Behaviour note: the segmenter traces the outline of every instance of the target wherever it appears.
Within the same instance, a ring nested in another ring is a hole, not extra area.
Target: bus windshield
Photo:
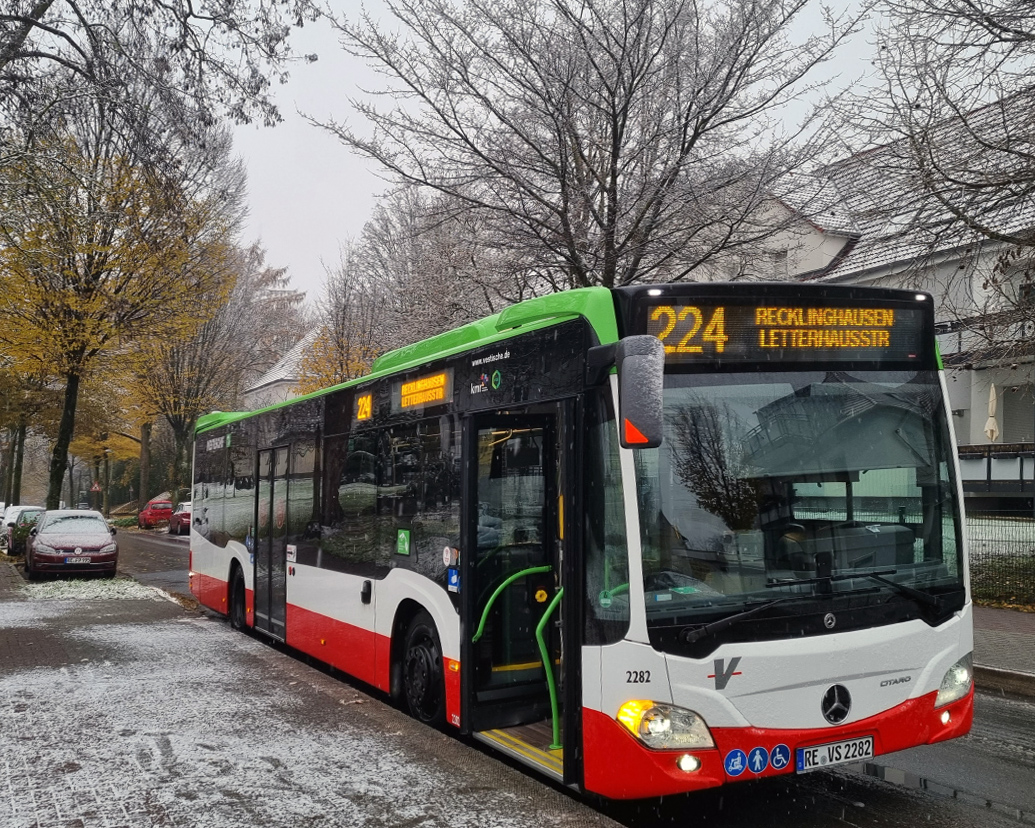
[[[662,448],[635,452],[643,550],[644,586],[649,627],[680,630],[684,641],[702,627],[739,614],[758,631],[779,627],[783,634],[804,634],[787,615],[797,603],[799,617],[831,609],[831,603],[849,597],[857,625],[879,623],[858,610],[883,607],[882,623],[922,616],[933,622],[961,605],[963,593],[962,547],[949,432],[936,371],[854,371],[832,370],[755,373],[668,373],[665,378],[665,434]],[[887,612],[889,603],[902,611]],[[784,620],[774,626],[774,613]]]

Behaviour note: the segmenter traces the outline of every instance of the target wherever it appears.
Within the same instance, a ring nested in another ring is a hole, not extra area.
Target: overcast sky
[[[325,277],[324,263],[332,267],[337,263],[340,244],[359,235],[374,206],[376,197],[387,185],[375,176],[372,165],[350,152],[332,135],[305,122],[298,111],[320,118],[352,119],[347,99],[360,85],[371,86],[378,78],[368,68],[343,52],[329,26],[318,22],[292,37],[292,44],[301,53],[317,52],[319,59],[315,64],[299,64],[292,69],[290,82],[275,91],[284,121],[276,127],[250,126],[235,129],[235,151],[248,165],[249,217],[243,240],[245,244],[258,240],[267,251],[267,266],[288,268],[294,288],[306,291],[311,301],[319,298]]]

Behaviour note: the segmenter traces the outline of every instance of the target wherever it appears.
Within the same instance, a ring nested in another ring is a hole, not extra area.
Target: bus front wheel
[[[403,658],[403,689],[410,715],[422,722],[436,725],[444,722],[444,681],[442,652],[434,622],[425,610],[415,616],[408,628]]]
[[[230,611],[229,615],[231,627],[236,630],[244,630],[246,626],[246,604],[245,585],[243,573],[240,568],[235,567],[232,575],[230,589]]]

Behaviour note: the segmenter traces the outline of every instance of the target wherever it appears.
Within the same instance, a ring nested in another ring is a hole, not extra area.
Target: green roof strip
[[[571,290],[535,298],[510,306],[500,313],[386,353],[374,360],[369,375],[252,411],[238,412],[213,412],[199,418],[194,433],[200,433],[268,411],[280,408],[422,364],[436,358],[443,358],[481,346],[486,346],[512,338],[518,334],[542,329],[580,315],[588,320],[601,344],[617,343],[618,331],[614,301],[610,290],[601,286]]]
[[[195,433],[210,430],[247,418],[257,412],[251,411],[229,412],[213,411],[198,418],[195,427]]]
[[[504,309],[497,317],[496,329],[502,331],[545,319],[581,316],[587,319],[594,329],[601,344],[609,344],[618,340],[618,334],[614,301],[610,290],[600,287],[569,290],[527,300]]]
[[[405,365],[427,361],[451,352],[497,341],[500,333],[513,334],[514,329],[551,320],[559,321],[578,316],[585,317],[593,327],[601,344],[616,342],[618,337],[613,298],[610,290],[600,287],[569,290],[531,299],[509,306],[500,313],[389,352],[375,359],[371,368],[372,374],[399,369]]]
[[[444,352],[473,345],[490,336],[496,332],[495,322],[498,316],[491,316],[388,352],[376,358],[371,366],[371,374],[393,370],[403,365],[430,359]]]

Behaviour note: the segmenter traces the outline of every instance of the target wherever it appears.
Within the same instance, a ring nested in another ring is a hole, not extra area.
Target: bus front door
[[[256,522],[255,568],[254,575],[255,593],[254,600],[256,629],[282,641],[286,639],[286,581],[288,466],[289,451],[287,447],[259,451],[258,460],[258,510]]]
[[[562,482],[557,414],[538,413],[526,415],[479,415],[472,418],[467,436],[469,487],[465,548],[473,551],[462,565],[461,592],[465,614],[462,682],[467,730],[527,762],[531,760],[560,778],[563,772],[560,719],[563,662],[561,628]]]

